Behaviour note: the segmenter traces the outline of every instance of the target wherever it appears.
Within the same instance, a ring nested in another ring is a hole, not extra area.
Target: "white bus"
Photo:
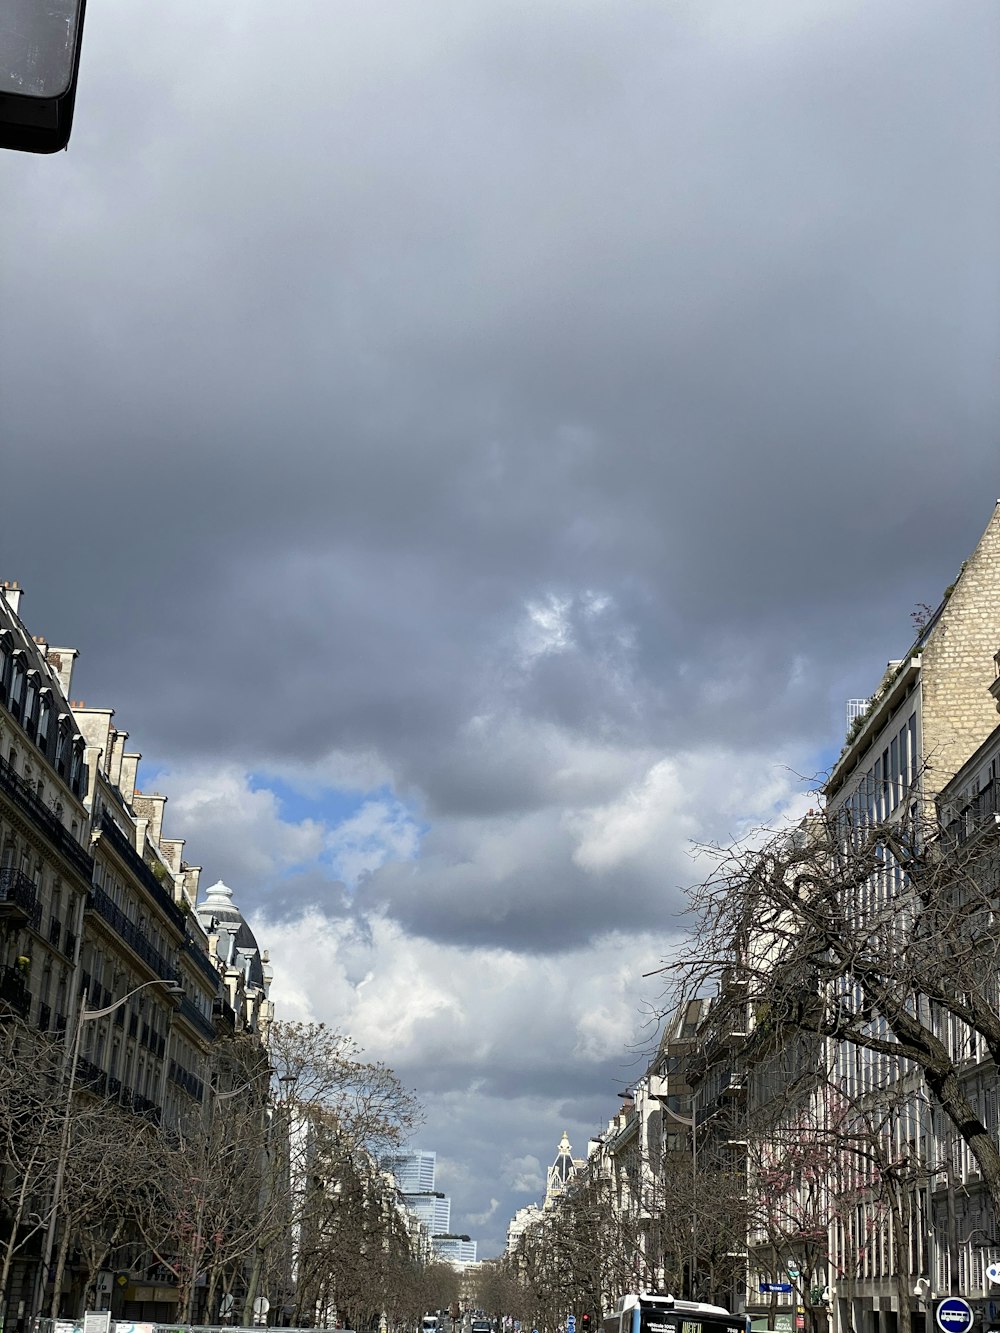
[[[746,1319],[742,1316],[733,1314],[722,1307],[704,1303],[681,1300],[671,1296],[648,1293],[629,1293],[622,1297],[616,1310],[604,1316],[602,1320],[602,1333],[746,1333]]]

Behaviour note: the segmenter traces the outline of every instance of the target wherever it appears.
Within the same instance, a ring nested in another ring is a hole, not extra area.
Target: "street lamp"
[[[150,987],[162,986],[166,995],[183,995],[183,989],[177,982],[161,978],[155,978],[136,987],[108,1006],[92,1010],[87,1008],[87,990],[83,991],[76,1021],[61,1130],[59,1154],[53,1188],[50,1221],[47,1229],[43,1257],[39,1272],[39,1290],[36,1304],[41,1305],[51,1266],[55,1232],[68,1158],[72,1112],[72,1101],[76,1078],[84,1023],[109,1016],[137,994]]]

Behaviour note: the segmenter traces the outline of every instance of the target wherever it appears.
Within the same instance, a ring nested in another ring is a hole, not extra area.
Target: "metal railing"
[[[184,914],[147,864],[108,812],[104,810],[101,814],[101,833],[108,838],[118,855],[128,866],[130,870],[143,885],[166,915],[179,930],[184,930]]]
[[[209,1040],[215,1040],[217,1034],[215,1026],[211,1019],[205,1016],[188,996],[184,995],[181,999],[179,1011],[182,1016]]]
[[[259,1333],[259,1329],[265,1326],[263,1323],[252,1328],[237,1324],[193,1325],[121,1319],[111,1321],[109,1333]],[[37,1318],[30,1323],[29,1333],[83,1333],[83,1320]],[[313,1325],[308,1328],[296,1327],[283,1328],[283,1333],[319,1333],[322,1329],[333,1326]]]
[[[0,969],[0,1001],[3,1001],[23,1017],[27,1017],[30,1007],[31,997],[24,974],[14,967],[5,966]]]
[[[6,760],[0,758],[0,787],[33,821],[48,837],[88,882],[93,878],[93,860],[62,823],[56,814],[43,803],[31,787]]]
[[[154,947],[136,924],[129,920],[103,889],[93,886],[88,905],[106,920],[141,959],[149,965],[157,976],[167,981],[178,982],[176,970]]]
[[[33,917],[38,906],[37,891],[34,882],[21,871],[12,867],[5,867],[0,870],[0,909],[5,905],[20,909],[29,920]]]

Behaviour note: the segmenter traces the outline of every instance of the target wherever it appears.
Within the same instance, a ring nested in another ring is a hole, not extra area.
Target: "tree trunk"
[[[24,1170],[22,1177],[22,1181],[11,1223],[10,1233],[5,1246],[2,1270],[0,1270],[0,1313],[6,1314],[7,1289],[14,1255],[17,1247],[17,1235],[24,1213],[25,1202],[31,1181],[30,1170]]]
[[[60,1240],[53,1282],[53,1290],[50,1308],[50,1317],[54,1319],[59,1318],[63,1276],[71,1238],[71,1229],[67,1222],[64,1226]],[[53,1217],[52,1225],[56,1225],[56,1218]]]
[[[248,1328],[253,1326],[254,1316],[253,1306],[256,1299],[264,1262],[264,1249],[259,1244],[256,1249],[247,1288],[247,1293],[244,1305],[242,1321],[243,1327]]]

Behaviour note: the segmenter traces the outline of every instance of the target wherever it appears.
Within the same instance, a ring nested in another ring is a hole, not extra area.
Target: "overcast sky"
[[[843,738],[845,699],[872,692],[886,661],[909,646],[913,607],[939,601],[1000,495],[1000,4],[989,0],[271,0],[90,0],[73,139],[66,155],[0,159],[0,574],[23,584],[30,630],[81,650],[74,695],[115,712],[144,758],[140,782],[170,795],[165,825],[211,882],[224,877],[273,956],[278,1013],[343,1026],[417,1090],[427,1114],[416,1145],[436,1150],[455,1225],[496,1254],[513,1209],[535,1198],[564,1128],[578,1153],[611,1113],[653,1031],[643,1023],[657,988],[643,979],[683,928],[683,887],[699,876],[692,845],[795,813]]]

